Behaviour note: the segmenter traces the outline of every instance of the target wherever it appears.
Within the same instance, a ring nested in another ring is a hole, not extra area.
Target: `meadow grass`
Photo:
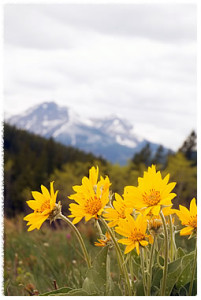
[[[42,227],[40,231],[27,232],[27,228],[22,221],[22,216],[19,216],[13,220],[9,220],[5,219],[4,234],[4,295],[30,295],[37,292],[42,293],[47,292],[55,288],[66,286],[67,287],[77,288],[81,287],[87,268],[80,248],[74,233],[70,232],[69,228],[62,223],[62,228],[56,222],[56,226],[48,226],[47,221]],[[97,237],[92,224],[80,224],[79,229],[85,241],[88,250],[91,257],[94,257],[99,249],[93,245]]]

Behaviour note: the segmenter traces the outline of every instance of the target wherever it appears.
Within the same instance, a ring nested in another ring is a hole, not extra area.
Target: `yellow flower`
[[[187,226],[180,231],[180,235],[189,235],[193,233],[195,231],[196,233],[197,229],[197,207],[195,198],[194,198],[191,200],[190,207],[189,211],[185,206],[179,205],[179,210],[176,210],[175,208],[175,212],[178,216],[181,221],[181,224]]]
[[[83,177],[81,186],[74,186],[73,188],[76,193],[68,197],[74,200],[78,203],[71,203],[69,209],[71,211],[71,215],[68,216],[75,219],[71,222],[74,224],[78,223],[84,216],[86,221],[88,221],[92,218],[98,218],[98,215],[101,215],[105,206],[109,200],[109,192],[110,182],[108,176],[104,179],[102,176],[98,182],[98,175],[99,171],[98,168],[92,167],[89,171],[89,178]]]
[[[165,206],[172,206],[171,200],[177,195],[171,192],[177,183],[173,182],[168,184],[169,178],[169,173],[163,180],[160,171],[156,172],[156,167],[153,165],[147,169],[149,170],[144,172],[144,178],[138,178],[138,187],[130,186],[126,186],[124,190],[124,199],[132,205],[132,207],[138,210],[141,210],[142,213],[146,215],[146,214],[150,213],[154,215],[159,215],[160,210]]]
[[[126,245],[125,254],[130,253],[128,252],[132,251],[135,247],[138,255],[139,255],[139,247],[143,245],[143,247],[148,245],[148,240],[147,242],[146,238],[149,238],[149,242],[153,242],[151,236],[146,234],[147,226],[147,219],[146,217],[142,215],[138,215],[135,221],[131,215],[128,215],[126,219],[119,220],[119,224],[116,228],[115,226],[115,231],[126,238],[118,240],[119,243]]]
[[[106,238],[104,239],[98,239],[98,242],[93,243],[96,245],[94,246],[105,247],[111,239],[109,234],[107,231],[105,235]]]
[[[119,194],[115,193],[115,197],[116,201],[113,201],[113,207],[115,208],[110,207],[105,209],[104,218],[108,221],[112,221],[108,223],[109,228],[110,227],[113,227],[119,224],[119,220],[124,219],[125,219],[127,215],[132,213],[133,212],[133,208],[129,207]]]
[[[56,216],[56,215],[60,210],[60,204],[56,205],[56,199],[58,191],[57,190],[54,194],[53,182],[50,182],[50,194],[47,188],[45,186],[41,185],[41,189],[42,193],[35,191],[32,192],[32,195],[35,200],[31,200],[27,201],[28,206],[35,211],[25,217],[24,218],[25,221],[28,221],[27,226],[30,226],[27,231],[31,231],[35,229],[40,229],[41,226],[46,219],[50,218],[50,220],[53,220]]]

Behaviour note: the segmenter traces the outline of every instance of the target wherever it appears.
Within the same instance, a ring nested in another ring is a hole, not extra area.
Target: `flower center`
[[[153,206],[158,204],[160,202],[161,198],[160,193],[159,191],[155,191],[155,189],[151,189],[149,193],[147,195],[146,191],[143,196],[143,199],[145,203],[149,206]]]
[[[92,199],[92,197],[88,199],[87,200],[85,206],[85,212],[91,215],[96,215],[101,208],[102,208],[102,204],[100,198],[97,198],[95,195]]]
[[[51,201],[47,200],[43,202],[40,208],[40,209],[35,210],[36,213],[41,213],[48,209],[49,211],[50,207],[50,202]]]
[[[136,230],[134,230],[131,234],[131,239],[134,241],[141,241],[141,240],[145,239],[145,235],[141,233]]]
[[[189,221],[188,224],[189,225],[193,227],[193,228],[197,228],[197,215],[193,216],[191,216]]]
[[[43,211],[47,209],[50,209],[50,202],[51,201],[47,200],[41,205],[41,211]]]

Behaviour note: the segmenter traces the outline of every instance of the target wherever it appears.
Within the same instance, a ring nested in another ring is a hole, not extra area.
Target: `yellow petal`
[[[129,237],[130,235],[130,228],[115,227],[115,231],[121,235],[126,236],[124,237]],[[120,221],[119,224],[120,226]]]
[[[190,211],[191,215],[197,215],[197,207],[195,198],[194,197],[191,201],[190,206]]]
[[[124,253],[126,254],[133,250],[135,246],[133,242],[131,245],[127,245]]]
[[[139,242],[135,242],[135,245],[138,256],[140,252],[139,247]]]
[[[97,169],[94,168],[96,167],[92,167],[89,171],[89,179],[91,182],[92,186],[96,185],[97,183],[99,170],[97,165]]]
[[[178,215],[181,221],[185,224],[187,221],[187,224],[190,217],[190,211],[185,207],[181,205],[179,205],[180,212],[177,212]]]
[[[50,183],[50,193],[52,199],[54,196],[54,188],[53,187],[54,181],[53,181],[51,182]]]
[[[37,201],[44,202],[46,199],[42,193],[41,195],[41,193],[36,191],[32,191],[32,195],[35,200]]]
[[[52,211],[55,206],[57,196],[58,192],[58,190],[57,190],[54,195],[50,200],[50,205]]]
[[[148,245],[148,241],[144,240],[143,240],[139,241],[139,242],[141,246],[147,246]]]
[[[51,199],[50,198],[50,194],[48,190],[45,186],[41,185],[41,189],[42,193],[47,200]]]
[[[118,220],[115,220],[110,222],[109,221],[108,225],[110,228],[115,226],[118,225],[119,221],[118,223]]]
[[[160,205],[157,205],[153,207],[152,211],[151,211],[153,215],[158,216],[160,211]]]
[[[148,237],[150,245],[151,243],[152,245],[154,240],[152,235],[149,235]]]
[[[30,201],[26,201],[26,202],[31,209],[35,210],[40,209],[41,205],[41,203],[35,200],[28,200]]]
[[[88,214],[84,216],[86,217],[85,218],[86,222],[90,220],[93,216],[89,214]]]
[[[149,215],[150,210],[151,212],[152,207],[147,207],[146,209],[142,209],[142,214],[146,216],[148,213]]]
[[[129,239],[119,239],[118,242],[119,243],[126,245],[129,245],[133,244],[133,241]]]
[[[41,226],[45,221],[48,217],[48,215],[42,217],[40,218],[42,219],[38,220],[37,225],[37,229],[40,229]]]
[[[115,197],[116,201],[122,203],[123,201],[122,197],[117,193],[115,193]]]
[[[180,231],[180,235],[182,236],[187,235],[189,235],[193,232],[194,228],[190,226],[184,228]]]
[[[35,213],[30,213],[32,214],[29,214],[23,218],[23,220],[28,221],[35,216]]]
[[[83,216],[79,217],[76,217],[72,222],[73,224],[77,224],[83,217]]]
[[[31,231],[35,229],[37,229],[35,225],[36,224],[32,224],[27,230],[27,231]]]
[[[30,221],[27,225],[31,225],[28,229],[28,231],[31,231],[35,229],[40,229],[40,228],[43,223],[48,217],[48,214],[47,216],[43,216],[40,214],[35,214],[35,218]]]
[[[165,178],[163,180],[164,185],[166,185],[168,183],[170,175],[168,173]]]
[[[172,182],[168,184],[167,184],[165,188],[165,190],[164,188],[161,194],[162,198],[167,196],[174,188],[176,184],[176,182]]]

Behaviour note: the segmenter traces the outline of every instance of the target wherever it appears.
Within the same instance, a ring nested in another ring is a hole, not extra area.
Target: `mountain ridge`
[[[66,145],[70,145],[87,152],[91,152],[96,155],[100,156],[114,163],[118,163],[122,165],[126,164],[128,160],[132,158],[134,154],[139,152],[148,142],[153,153],[154,154],[160,144],[150,142],[134,133],[132,124],[116,115],[112,115],[102,118],[95,118],[95,117],[86,119],[82,118],[71,108],[59,105],[52,101],[50,102],[44,102],[31,108],[20,114],[10,117],[6,120],[9,124],[14,125],[18,128],[26,130],[33,133],[38,134],[46,138],[54,137],[54,140]]]

